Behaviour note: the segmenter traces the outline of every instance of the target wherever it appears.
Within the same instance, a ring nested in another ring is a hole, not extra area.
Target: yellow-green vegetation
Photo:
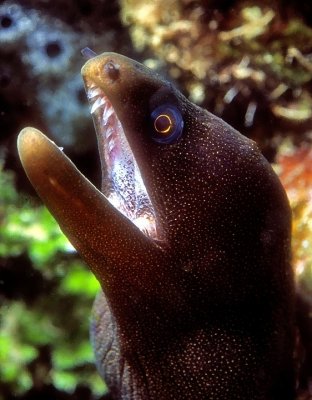
[[[292,209],[293,214],[292,237],[293,264],[297,280],[298,289],[311,303],[312,299],[312,149],[310,145],[302,145],[298,148],[292,145],[290,140],[286,140],[279,148],[278,163],[277,171],[284,186],[287,192]]]
[[[19,196],[14,187],[13,174],[4,171],[0,168],[0,283],[1,315],[0,338],[0,381],[2,385],[7,385],[12,393],[20,394],[31,388],[51,384],[61,390],[72,391],[79,385],[86,385],[92,388],[94,394],[104,394],[105,388],[94,367],[94,359],[88,335],[90,313],[93,300],[99,288],[99,284],[94,277],[85,267],[47,210],[37,200],[33,205],[29,198]]]
[[[122,0],[122,20],[129,28],[134,46],[141,51],[149,48],[155,53],[156,57],[169,63],[173,72],[176,67],[180,70],[180,74],[186,71],[191,72],[189,79],[215,78],[220,72],[220,63],[226,65],[230,80],[236,65],[247,56],[249,60],[248,65],[261,72],[264,68],[267,75],[272,78],[288,79],[290,84],[303,84],[311,79],[312,64],[310,58],[303,54],[311,48],[312,40],[312,29],[305,24],[296,14],[290,18],[280,15],[274,6],[262,1],[252,2],[238,2],[236,6],[227,12],[221,12],[200,2],[194,3],[189,1],[161,0],[153,2],[146,2],[142,0]],[[294,58],[298,63],[292,63]]]
[[[275,141],[270,139],[284,131],[284,124],[291,124],[290,128],[303,137],[312,123],[312,100],[310,86],[312,74],[311,50],[312,42],[312,29],[304,20],[304,16],[297,11],[295,6],[286,8],[282,1],[238,1],[227,7],[212,1],[203,2],[166,0],[147,2],[143,0],[121,0],[122,21],[128,28],[135,48],[151,57],[144,62],[149,66],[153,66],[153,58],[162,62],[154,63],[155,67],[165,67],[171,77],[177,81],[192,101],[197,102],[223,118],[232,125],[258,142],[262,149],[276,146]]]

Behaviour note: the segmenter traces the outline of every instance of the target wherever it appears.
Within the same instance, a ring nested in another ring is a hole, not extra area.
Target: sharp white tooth
[[[110,153],[113,149],[114,149],[115,145],[114,141],[110,140],[108,144],[108,149]]]
[[[114,134],[113,130],[108,130],[106,133],[106,138],[107,140],[111,140],[113,137],[113,132]]]
[[[103,118],[105,118],[105,120],[108,120],[109,118],[114,112],[113,108],[110,106],[111,107],[106,107],[106,108],[103,113]]]
[[[103,110],[102,117],[102,125],[105,126],[106,126],[107,122],[107,121],[104,117],[103,113],[105,112]]]
[[[107,118],[105,118],[104,114],[102,117],[102,122],[103,126],[109,126],[109,122]]]
[[[88,94],[88,98],[90,99],[95,97],[96,96],[102,95],[101,94],[101,90],[99,88],[95,87],[94,87],[90,89],[89,88]]]
[[[106,129],[105,133],[106,139],[107,140],[112,137],[113,137],[114,132],[114,128],[111,126],[110,126]]]
[[[91,113],[91,114],[95,112],[96,111],[98,107],[103,106],[101,105],[105,104],[105,100],[101,97],[99,97],[93,104],[90,111]]]

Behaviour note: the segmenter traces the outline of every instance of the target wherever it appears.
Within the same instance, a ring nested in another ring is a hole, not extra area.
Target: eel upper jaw
[[[142,178],[140,170],[127,139],[122,122],[119,119],[110,100],[101,88],[90,80],[85,79],[85,85],[97,136],[101,161],[103,178],[102,185],[102,192],[109,202],[139,228],[144,235],[158,242],[163,241],[162,230],[157,222],[156,213]]]

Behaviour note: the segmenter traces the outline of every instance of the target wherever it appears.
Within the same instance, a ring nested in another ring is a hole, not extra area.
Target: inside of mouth
[[[135,224],[146,236],[156,240],[160,240],[160,235],[157,231],[155,211],[145,186],[138,166],[124,132],[122,125],[115,112],[111,103],[108,98],[101,89],[90,83],[87,88],[87,95],[91,108],[91,113],[93,118],[97,136],[102,167],[102,192],[112,205]]]

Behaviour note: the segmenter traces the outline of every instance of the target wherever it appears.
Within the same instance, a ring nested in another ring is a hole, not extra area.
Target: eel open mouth
[[[142,179],[140,171],[124,132],[123,126],[118,118],[110,101],[103,91],[92,82],[87,82],[86,87],[87,96],[91,107],[91,112],[93,119],[97,136],[103,172],[102,191],[105,196],[113,206],[129,219],[147,236],[156,240],[161,240],[157,231],[155,211]]]

